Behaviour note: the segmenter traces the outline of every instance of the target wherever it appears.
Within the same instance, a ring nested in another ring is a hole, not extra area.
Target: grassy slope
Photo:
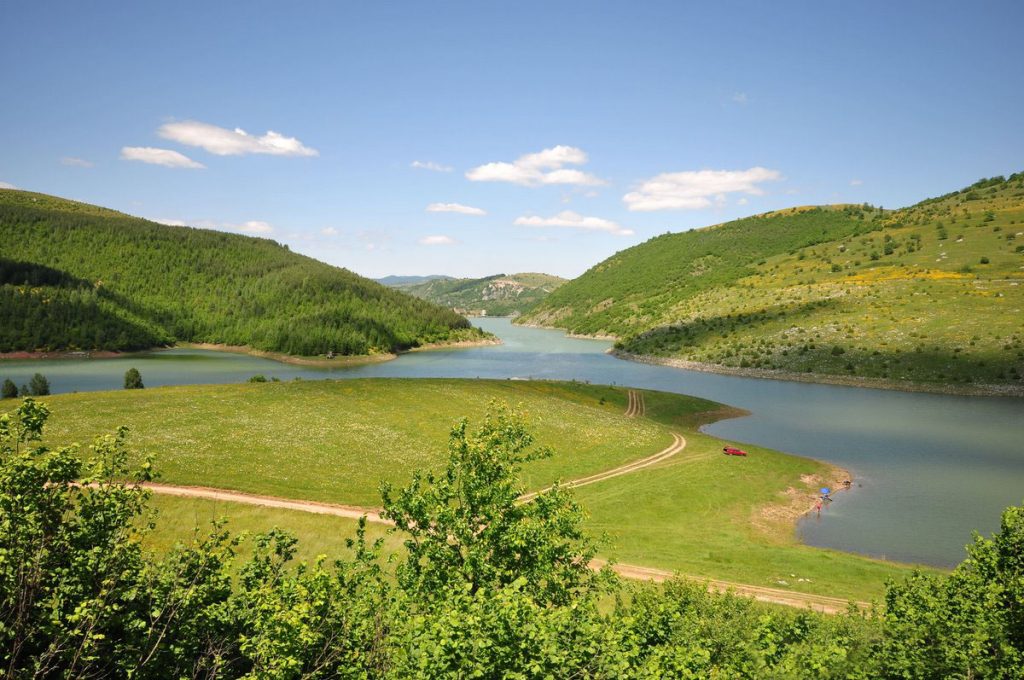
[[[557,276],[539,273],[520,273],[509,275],[498,275],[477,279],[447,279],[433,280],[411,285],[396,286],[405,292],[445,307],[472,312],[482,311],[491,316],[506,316],[520,313],[544,299],[549,294],[567,281]]]
[[[294,253],[271,240],[207,230],[167,226],[90,205],[23,191],[0,190],[0,314],[6,323],[0,329],[0,350],[137,349],[175,340],[251,346],[257,349],[298,355],[379,353],[474,335],[467,321],[453,312],[406,295],[349,272]]]
[[[81,440],[125,422],[133,427],[135,447],[157,453],[164,482],[207,485],[298,498],[375,505],[378,480],[402,481],[413,467],[440,464],[448,426],[461,414],[477,419],[491,397],[524,405],[540,444],[554,446],[557,455],[526,470],[527,485],[536,488],[556,478],[574,478],[653,453],[668,444],[670,431],[683,432],[689,443],[684,453],[650,469],[578,489],[577,493],[591,515],[590,527],[609,536],[604,555],[626,562],[776,587],[778,580],[789,580],[793,589],[861,598],[878,596],[886,578],[902,572],[904,567],[841,553],[810,548],[798,544],[790,521],[763,518],[762,507],[787,501],[785,488],[813,488],[800,475],[824,475],[827,467],[815,461],[757,448],[747,460],[720,455],[722,442],[694,431],[706,411],[722,408],[713,402],[663,393],[646,392],[649,418],[625,419],[626,392],[623,388],[547,382],[428,380],[355,380],[177,388],[54,396],[47,399],[53,410],[49,439],[53,443]],[[277,524],[293,529],[306,544],[304,555],[335,554],[354,524],[340,519],[182,499],[158,498],[155,503],[168,515],[156,537],[157,544],[188,536],[194,523],[222,514],[234,518],[236,529],[261,530]],[[810,580],[797,583],[789,574]]]
[[[662,237],[619,254],[553,295],[534,312],[534,319],[575,330],[618,333],[623,351],[730,367],[865,377],[939,384],[1023,385],[1024,369],[1024,174],[1005,181],[984,181],[967,189],[894,212],[864,211],[860,233],[841,235],[847,213],[832,211],[836,224],[828,241],[784,250],[761,248],[741,276],[686,286],[672,282],[689,265],[676,250],[689,248],[697,254],[712,233],[733,229],[737,238],[751,238],[758,225],[746,219],[709,230]],[[641,280],[617,263],[636,263],[653,258],[662,268],[668,255],[682,262],[661,281]],[[775,229],[808,213],[762,218],[761,227]],[[598,298],[612,300],[603,312],[588,312],[586,306]],[[731,259],[736,248],[722,242],[717,258]]]
[[[511,381],[370,379],[210,386],[187,386],[116,392],[86,393],[48,397],[55,413],[48,428],[52,441],[65,442],[87,439],[91,434],[110,431],[121,423],[130,426],[137,448],[157,454],[164,482],[191,485],[204,485],[293,498],[371,506],[379,502],[377,487],[382,479],[402,483],[413,469],[434,466],[441,461],[449,429],[462,415],[478,421],[492,399],[521,404],[541,441],[560,451],[560,455],[530,467],[527,480],[532,485],[545,485],[559,478],[599,471],[652,453],[670,444],[671,436],[655,423],[630,423],[616,407],[601,408],[558,397],[564,390],[557,385]],[[694,406],[711,403],[693,399]]]

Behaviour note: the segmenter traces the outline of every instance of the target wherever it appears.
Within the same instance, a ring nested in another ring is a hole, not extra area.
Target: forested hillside
[[[294,253],[274,241],[208,230],[167,226],[90,205],[22,191],[0,189],[0,352],[20,350],[131,350],[184,341],[239,345],[296,355],[365,354],[394,351],[430,343],[478,336],[467,320],[453,312],[370,281],[351,272]]]
[[[1022,385],[1024,362],[1024,172],[981,181],[961,190],[894,212],[861,205],[801,208],[752,217],[705,229],[658,237],[611,257],[552,294],[525,319],[582,333],[617,334],[621,352],[737,369],[766,370],[945,384]]]
[[[462,279],[440,278],[409,285],[397,285],[401,290],[431,302],[469,314],[483,314],[493,316],[506,316],[519,314],[547,297],[550,293],[567,281],[557,276],[539,273],[520,273],[509,275],[502,274],[476,279]]]

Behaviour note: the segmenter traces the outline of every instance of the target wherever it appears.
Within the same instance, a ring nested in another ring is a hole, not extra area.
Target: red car
[[[723,452],[727,455],[738,456],[747,456],[746,452],[740,449],[733,447],[727,446],[723,448]]]

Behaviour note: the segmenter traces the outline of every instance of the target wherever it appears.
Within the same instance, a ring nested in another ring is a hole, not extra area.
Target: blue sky
[[[4,1],[0,8],[3,104],[0,108],[0,183],[82,200],[153,219],[250,233],[276,239],[296,250],[369,276],[439,273],[472,276],[537,270],[573,277],[620,249],[652,237],[791,205],[865,201],[893,208],[961,187],[981,177],[1024,170],[1024,2],[558,2],[472,3],[210,2],[138,3]]]

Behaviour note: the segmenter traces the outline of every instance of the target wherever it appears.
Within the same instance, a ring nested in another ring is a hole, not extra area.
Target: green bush
[[[50,394],[50,385],[46,377],[39,373],[35,373],[28,384],[29,393],[33,396],[45,396]]]
[[[140,372],[135,368],[133,367],[127,370],[124,377],[124,389],[143,389],[144,386]]]

